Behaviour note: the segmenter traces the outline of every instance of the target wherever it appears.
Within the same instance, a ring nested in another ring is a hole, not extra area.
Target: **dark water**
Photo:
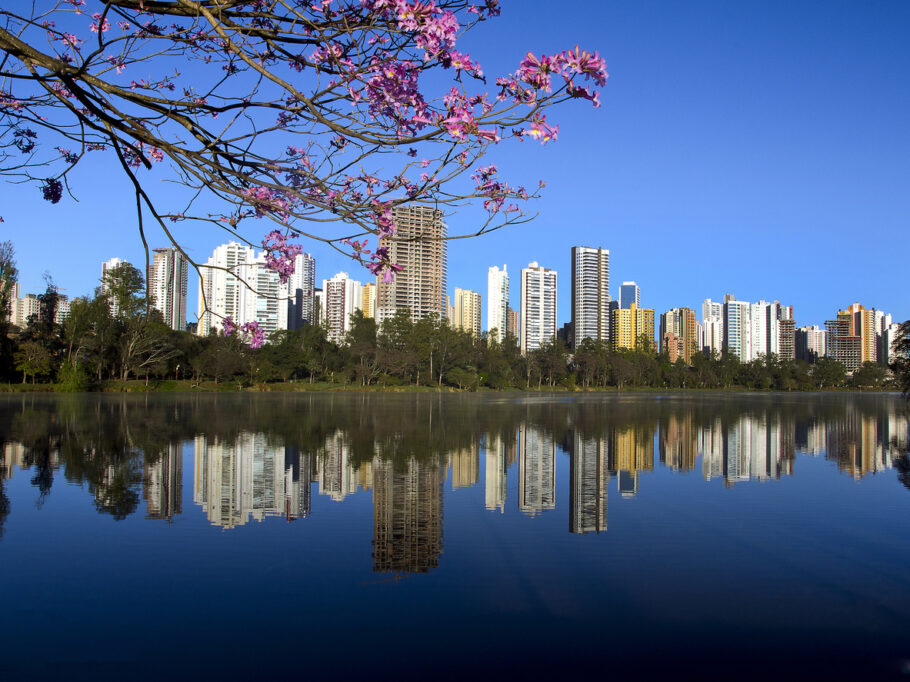
[[[160,679],[493,678],[758,679],[887,679],[910,671],[910,476],[907,405],[898,395],[710,394],[665,395],[361,395],[13,396],[0,400],[0,679]]]

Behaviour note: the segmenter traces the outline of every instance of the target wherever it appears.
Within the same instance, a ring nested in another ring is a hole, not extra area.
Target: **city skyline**
[[[646,307],[663,311],[734,291],[746,301],[785,299],[804,320],[822,325],[830,311],[856,300],[893,313],[898,320],[910,319],[910,301],[903,295],[898,273],[882,255],[910,247],[905,216],[910,213],[905,160],[910,152],[910,132],[901,119],[910,98],[902,76],[910,65],[904,38],[910,30],[910,7],[897,2],[880,2],[873,11],[861,4],[792,7],[779,2],[743,3],[733,7],[710,1],[694,7],[667,7],[659,15],[647,7],[585,5],[586,22],[575,22],[570,11],[541,25],[531,18],[543,4],[529,0],[521,5],[505,2],[495,28],[503,39],[487,45],[485,30],[465,36],[465,46],[490,74],[514,70],[530,42],[549,54],[576,43],[597,47],[611,74],[600,109],[574,108],[552,114],[560,128],[558,140],[542,148],[525,143],[495,146],[488,157],[512,183],[535,187],[539,178],[547,182],[541,201],[529,205],[537,220],[478,238],[450,242],[450,283],[484,293],[489,264],[506,264],[514,274],[535,259],[568,274],[568,249],[575,244],[601,244],[611,252],[613,281],[635,280],[644,289]],[[88,164],[70,178],[79,204],[65,198],[55,207],[39,199],[19,200],[21,189],[4,184],[2,236],[16,244],[23,292],[42,292],[42,274],[48,270],[71,298],[91,293],[98,284],[97,264],[115,255],[139,266],[145,262],[129,187],[99,160],[87,159]],[[214,246],[228,237],[223,231],[178,223],[171,228],[194,261],[204,263]],[[318,259],[323,276],[345,270],[355,279],[367,281],[350,259],[305,239],[301,245]],[[839,257],[848,243],[856,262],[882,262],[882,268],[845,269],[822,287],[821,268]],[[451,235],[472,232],[484,221],[481,206],[445,216]],[[253,221],[243,235],[256,245],[269,226]],[[560,324],[569,320],[570,291],[560,290]],[[149,228],[149,246],[171,246],[164,235]],[[153,170],[149,181],[159,199],[169,197]],[[191,285],[188,311],[196,310],[195,289]],[[518,308],[515,281],[511,306]],[[666,68],[685,55],[680,68]],[[806,37],[804,26],[819,28]]]

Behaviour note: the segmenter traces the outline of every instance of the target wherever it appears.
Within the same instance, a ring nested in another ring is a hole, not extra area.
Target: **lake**
[[[910,671],[910,476],[907,402],[892,394],[781,394],[696,392],[663,394],[394,394],[0,395],[0,652],[0,679],[258,679],[271,677],[494,678],[575,676],[680,679],[888,679]]]

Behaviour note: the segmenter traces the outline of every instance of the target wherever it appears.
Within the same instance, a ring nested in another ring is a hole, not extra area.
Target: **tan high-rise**
[[[475,338],[479,338],[481,333],[481,294],[474,291],[456,288],[454,298],[453,315],[451,323],[454,328],[470,332]]]
[[[393,315],[397,309],[409,309],[413,322],[435,313],[442,319],[446,316],[447,264],[447,231],[440,211],[429,207],[410,206],[393,209],[397,232],[391,237],[380,239],[380,246],[389,249],[391,261],[403,267],[392,282],[384,282],[381,276],[377,278],[377,318],[379,322]]]

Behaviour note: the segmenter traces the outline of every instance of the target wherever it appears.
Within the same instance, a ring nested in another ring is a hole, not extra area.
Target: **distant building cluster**
[[[255,322],[267,335],[278,330],[295,330],[306,324],[324,324],[330,340],[342,344],[350,328],[351,315],[358,311],[379,323],[406,309],[413,322],[433,315],[478,338],[485,333],[497,344],[512,336],[524,355],[560,339],[574,352],[587,340],[599,342],[611,350],[660,348],[674,362],[692,363],[696,354],[731,354],[744,363],[769,355],[812,362],[824,357],[834,358],[853,372],[865,362],[890,363],[899,325],[886,312],[854,303],[820,325],[796,327],[794,308],[776,301],[745,302],[728,293],[721,301],[704,300],[699,320],[696,308],[676,307],[655,316],[655,309],[643,306],[641,289],[635,281],[622,281],[615,300],[610,293],[610,251],[601,247],[575,246],[571,248],[571,318],[559,329],[557,311],[558,273],[534,261],[520,271],[519,309],[511,308],[510,278],[506,265],[488,268],[485,325],[481,292],[458,287],[448,296],[447,230],[441,211],[419,205],[394,208],[396,231],[394,238],[382,238],[380,244],[403,269],[391,281],[361,282],[340,271],[316,287],[316,261],[309,253],[298,254],[289,281],[281,282],[278,273],[266,267],[266,254],[236,241],[218,246],[200,270],[197,323],[186,324],[188,259],[177,248],[155,248],[149,274],[149,295],[168,326],[205,335],[221,329],[227,316],[238,325]],[[10,312],[11,321],[22,328],[39,309],[39,295],[20,295],[17,285]],[[126,262],[114,257],[102,264],[101,293],[106,293],[107,273]],[[69,299],[61,294],[57,317],[60,322],[69,314]],[[111,296],[111,313],[117,315],[116,300]]]

